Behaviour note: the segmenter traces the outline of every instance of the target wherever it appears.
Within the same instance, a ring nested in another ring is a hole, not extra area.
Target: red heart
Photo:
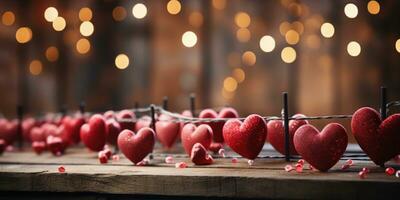
[[[285,141],[284,130],[283,121],[281,120],[272,120],[267,123],[268,132],[267,139],[270,144],[281,154],[285,154]],[[289,123],[289,144],[290,154],[293,155],[298,155],[293,143],[293,137],[295,133],[295,132],[299,127],[303,125],[308,124],[308,121],[304,120],[290,120]],[[305,117],[306,116],[301,114],[297,114],[292,117],[293,118]]]
[[[119,133],[120,135],[121,129],[120,124],[113,118],[111,118],[106,120],[106,140],[109,144],[116,145],[117,145],[117,140]]]
[[[377,111],[372,108],[364,107],[357,110],[353,115],[351,123],[352,131],[355,138],[360,146],[366,154],[370,157],[372,161],[378,165],[383,165],[387,161],[399,154],[400,154],[400,114],[395,114],[390,116],[382,122],[380,115]]]
[[[211,155],[209,155],[205,147],[200,143],[195,143],[197,144],[194,144],[192,149],[191,150],[191,154],[190,158],[193,163],[197,165],[208,165],[213,163],[213,159]]]
[[[129,110],[121,110],[116,116],[118,122],[120,123],[121,129],[122,130],[128,129],[129,130],[134,131],[135,127],[135,123],[134,120],[136,120],[136,116],[135,116],[134,112],[133,112]]]
[[[160,120],[156,122],[156,134],[158,139],[165,147],[170,148],[173,146],[176,140],[179,133],[180,124],[176,122],[170,121],[174,119],[169,116],[165,115],[162,114],[158,119]]]
[[[151,126],[151,122],[152,120],[150,116],[144,115],[146,116],[143,116],[140,118],[139,119],[136,123],[135,126],[135,131],[137,132],[142,128],[146,127],[150,127]]]
[[[9,121],[5,119],[0,119],[0,139],[2,139],[5,141],[6,145],[12,145],[12,144],[17,138],[17,134],[18,124],[16,120],[10,121]]]
[[[25,119],[24,119],[22,123],[22,131],[24,140],[28,141],[29,142],[31,141],[30,134],[31,131],[34,126],[35,128],[36,122],[36,120],[34,118],[30,117]]]
[[[102,115],[96,114],[89,119],[88,123],[84,124],[81,128],[80,133],[81,140],[90,150],[94,151],[98,151],[102,150],[105,144],[106,140],[106,129],[105,120]]]
[[[267,134],[267,130],[265,121],[262,117],[258,115],[252,114],[245,119],[243,123],[237,119],[231,119],[226,122],[223,128],[223,136],[225,141],[230,148],[237,153],[244,157],[252,160],[256,158],[262,149]]]
[[[228,108],[222,108],[218,114],[217,113],[217,112],[211,109],[206,109],[202,111],[199,115],[199,118],[238,118],[239,116],[236,110],[232,108],[226,107]],[[217,143],[224,143],[223,131],[223,127],[225,123],[224,121],[219,121],[221,122],[213,122],[205,123],[203,124],[207,124],[212,128],[213,132],[213,141]]]
[[[69,141],[72,145],[72,143],[76,144],[79,143],[80,139],[80,129],[83,124],[85,124],[85,119],[82,117],[73,118],[66,116],[63,120],[63,124],[65,129],[66,139],[67,137]]]
[[[36,127],[32,128],[32,129],[30,133],[30,137],[32,142],[45,142],[46,140],[46,135],[44,133],[44,129],[40,127]]]
[[[324,129],[320,132],[313,126],[309,124],[304,125],[299,128],[295,133],[294,138],[294,145],[297,151],[302,157],[305,160],[310,164],[317,169],[321,171],[326,171],[328,170],[337,163],[345,151],[347,146],[348,142],[347,134],[345,128],[341,125],[337,123],[330,123],[324,127]]]
[[[212,140],[213,134],[211,127],[207,125],[203,124],[197,127],[197,126],[191,123],[189,123],[184,126],[182,130],[181,135],[182,144],[187,154],[190,156],[191,151],[194,144],[199,143],[206,149],[208,149],[210,145]]]
[[[129,160],[135,164],[136,164],[143,160],[148,154],[152,152],[154,147],[155,141],[155,134],[153,130],[149,128],[142,128],[135,136],[135,133],[129,130],[125,130],[120,133],[118,137],[118,146],[121,151]]]

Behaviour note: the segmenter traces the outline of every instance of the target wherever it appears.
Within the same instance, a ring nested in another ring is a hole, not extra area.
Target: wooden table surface
[[[122,154],[119,161],[110,161],[106,164],[100,164],[97,158],[97,153],[90,152],[83,148],[71,148],[65,155],[58,157],[45,153],[39,156],[28,150],[21,152],[5,152],[0,158],[0,193],[5,194],[12,192],[63,192],[67,193],[78,192],[86,192],[100,194],[149,195],[155,195],[177,197],[197,196],[203,197],[252,198],[287,198],[316,199],[324,198],[335,199],[373,199],[378,198],[399,199],[400,189],[400,178],[385,175],[383,168],[376,166],[369,161],[361,160],[354,160],[354,166],[344,172],[340,168],[345,161],[341,161],[327,173],[309,170],[306,163],[303,173],[291,172],[285,172],[284,166],[291,163],[285,162],[281,159],[272,159],[264,158],[255,160],[254,166],[249,166],[246,159],[240,158],[238,163],[232,163],[230,158],[216,158],[214,165],[202,166],[194,166],[184,154],[173,154],[176,162],[183,161],[188,163],[188,168],[183,169],[175,168],[175,164],[165,164],[164,159],[166,154],[161,152],[154,152],[154,157],[148,166],[134,166]],[[367,167],[371,170],[366,179],[360,179],[357,174],[363,167]],[[66,168],[66,173],[59,173],[57,168],[62,165]],[[400,169],[400,165],[392,162],[387,165]],[[263,150],[262,155],[272,155],[270,150]],[[229,152],[227,154],[235,156]]]

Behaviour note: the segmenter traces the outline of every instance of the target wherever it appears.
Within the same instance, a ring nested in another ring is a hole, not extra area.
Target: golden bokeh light
[[[197,42],[197,36],[194,32],[190,31],[186,31],[182,36],[182,43],[184,46],[189,48],[195,46]]]
[[[45,11],[44,13],[44,17],[47,22],[53,22],[58,16],[58,12],[56,8],[54,7],[48,7]]]
[[[344,10],[345,15],[349,18],[353,18],[357,17],[358,13],[358,8],[355,4],[351,3],[349,3],[345,5]]]
[[[293,63],[296,59],[296,55],[297,57],[295,49],[291,47],[285,47],[281,52],[281,59],[286,63]]]
[[[194,12],[192,12],[189,16],[189,24],[195,27],[201,27],[203,23],[203,16],[200,12],[196,11]]]
[[[273,37],[269,35],[267,35],[263,36],[260,40],[259,45],[262,51],[266,52],[270,52],[274,50],[276,44],[274,39]]]
[[[243,53],[242,58],[242,63],[247,66],[253,66],[256,62],[256,55],[251,51],[247,51]]]
[[[249,15],[245,12],[238,12],[235,16],[235,22],[238,27],[242,28],[246,28],[250,25],[251,21],[251,19]]]
[[[127,13],[124,7],[120,6],[118,6],[114,8],[112,12],[113,19],[116,21],[121,21],[125,19],[127,15]]]
[[[361,52],[361,47],[359,43],[355,41],[352,41],[348,43],[347,47],[347,51],[350,56],[354,57],[358,56]]]
[[[292,23],[291,26],[297,33],[301,35],[304,31],[304,27],[303,23],[299,22],[300,21],[296,21]]]
[[[140,3],[136,4],[135,4],[132,9],[132,13],[135,18],[139,19],[143,19],[147,14],[147,8],[144,4]]]
[[[33,60],[33,62],[32,60],[29,66],[29,70],[31,74],[37,76],[35,75],[40,75],[43,69],[43,65],[42,65],[41,61],[37,60]]]
[[[226,0],[212,0],[212,4],[215,9],[222,10],[226,7]]]
[[[59,52],[57,48],[53,46],[51,46],[47,48],[45,54],[46,57],[48,61],[53,62],[57,61],[59,57]]]
[[[78,40],[76,44],[76,49],[79,54],[85,54],[89,52],[91,47],[90,41],[85,38],[82,38]]]
[[[320,37],[316,36],[318,35],[312,34],[308,36],[307,35],[306,42],[307,46],[313,49],[319,49],[320,47],[321,42]]]
[[[233,78],[239,83],[243,82],[245,79],[245,73],[243,69],[239,68],[235,68],[232,73]]]
[[[8,26],[9,26],[13,25],[15,21],[15,17],[14,13],[10,11],[7,11],[3,13],[2,16],[2,24]]]
[[[288,30],[289,31],[291,29],[291,25],[290,23],[285,21],[286,22],[282,22],[279,27],[279,30],[282,36],[285,36]]]
[[[167,10],[169,14],[170,12],[170,14],[174,15],[178,14],[181,10],[181,3],[177,0],[170,0],[167,4]]]
[[[129,65],[129,57],[125,54],[120,54],[116,56],[115,61],[115,66],[119,69],[126,69]]]
[[[246,28],[239,28],[236,33],[236,37],[238,41],[243,42],[248,42],[251,38],[251,32]]]
[[[225,78],[224,81],[224,88],[226,91],[231,92],[235,91],[237,88],[238,83],[237,82],[234,78],[229,76],[230,77]]]
[[[290,30],[288,31],[287,31],[285,35],[285,39],[287,43],[293,45],[298,43],[300,39],[300,37],[298,33],[294,30]]]
[[[80,28],[80,32],[82,35],[87,37],[93,34],[94,30],[94,25],[89,21],[85,21],[81,23]]]
[[[334,34],[335,30],[334,26],[330,23],[327,23],[327,22],[323,24],[322,25],[320,30],[323,37],[328,38],[332,38]]]
[[[16,32],[15,36],[18,43],[25,43],[29,42],[32,38],[32,30],[30,28],[26,27],[20,27]]]
[[[85,8],[81,8],[79,11],[79,18],[82,22],[85,21],[90,21],[92,18],[93,14],[91,9],[87,7],[83,7]]]
[[[370,1],[369,1],[367,5],[367,9],[369,13],[375,15],[379,13],[380,11],[380,6],[379,2],[378,2],[374,0]]]
[[[66,22],[64,18],[59,16],[60,17],[56,17],[52,23],[53,29],[57,31],[61,31],[65,29],[66,25]]]
[[[398,39],[395,44],[395,47],[396,51],[400,53],[400,39]]]

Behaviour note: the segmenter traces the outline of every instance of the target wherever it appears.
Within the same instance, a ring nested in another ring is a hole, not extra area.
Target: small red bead
[[[349,159],[345,162],[345,166],[346,165],[352,166],[353,165],[353,161],[350,159]]]
[[[103,151],[100,151],[98,154],[98,158],[100,163],[103,164],[107,163],[108,161],[108,159],[106,155]]]
[[[296,162],[299,164],[304,165],[305,162],[304,159],[301,159]]]
[[[231,162],[233,163],[237,163],[238,161],[238,159],[236,158],[232,158]]]
[[[187,164],[184,162],[180,162],[175,164],[175,168],[187,168]]]
[[[296,172],[301,173],[303,170],[303,165],[298,163],[297,165],[296,163],[295,169],[296,167]]]
[[[173,164],[174,162],[174,160],[172,156],[167,156],[165,159],[165,163],[169,164]]]
[[[350,165],[346,164],[344,165],[342,165],[341,170],[343,170],[343,171],[348,169],[349,167],[350,169]]]
[[[395,169],[391,167],[387,167],[389,168],[386,168],[385,173],[390,176],[394,175],[395,173]]]
[[[366,178],[367,173],[365,171],[361,171],[358,173],[359,177],[359,178],[364,179]]]
[[[58,171],[61,173],[64,173],[65,171],[65,167],[61,165],[61,166],[58,167]]]
[[[362,168],[362,171],[366,172],[364,173],[369,173],[371,171],[366,167]]]
[[[248,165],[250,166],[254,165],[254,160],[248,160]]]

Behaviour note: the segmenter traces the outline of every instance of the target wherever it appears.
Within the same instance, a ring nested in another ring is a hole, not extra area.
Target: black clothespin
[[[17,105],[17,111],[16,109],[17,113],[18,123],[17,128],[18,142],[18,146],[20,150],[22,150],[23,144],[22,122],[23,118],[24,110],[22,105]]]
[[[196,97],[194,93],[191,93],[190,96],[190,110],[192,114],[193,118],[194,117],[196,116],[195,111],[195,99]]]
[[[383,86],[382,86],[380,90],[380,112],[382,120],[385,120],[387,116],[387,106],[386,108],[387,102],[387,88]]]
[[[163,102],[162,107],[164,110],[168,110],[168,97],[166,96],[163,97]]]
[[[289,119],[288,102],[288,94],[289,93],[285,92],[283,94],[283,116],[284,130],[285,152],[285,159],[288,163],[290,160],[290,145],[289,128]]]
[[[151,121],[152,119],[151,124],[151,128],[152,128],[154,132],[156,132],[155,123],[156,123],[155,116],[155,108],[154,104],[152,104],[150,105],[151,113]]]
[[[63,118],[64,117],[65,117],[67,113],[67,109],[65,104],[63,104],[60,108],[60,112]]]
[[[79,105],[79,110],[82,116],[83,114],[84,116],[85,110],[86,105],[84,101],[81,101]]]

